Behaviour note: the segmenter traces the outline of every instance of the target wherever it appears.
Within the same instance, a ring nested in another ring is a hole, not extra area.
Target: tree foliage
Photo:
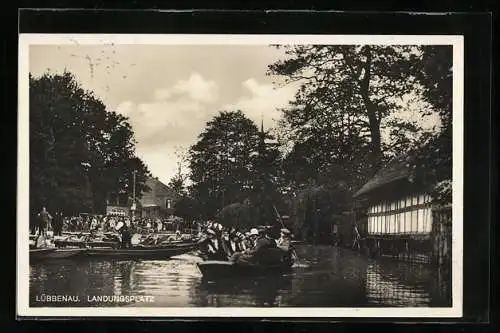
[[[228,205],[248,201],[252,205],[266,208],[267,213],[261,211],[256,218],[260,218],[269,212],[269,205],[262,205],[266,201],[270,202],[277,198],[277,191],[279,159],[279,153],[273,144],[265,141],[273,138],[269,134],[259,130],[257,126],[240,111],[222,111],[208,123],[203,133],[200,134],[198,142],[190,148],[190,177],[192,182],[190,193],[197,199],[201,206],[203,217],[213,218],[219,210]]]
[[[303,239],[330,242],[331,228],[334,216],[339,215],[349,207],[351,199],[349,193],[345,187],[334,187],[327,185],[320,185],[312,183],[301,188],[291,202],[291,211],[293,227],[298,236]]]
[[[174,215],[182,218],[186,221],[192,221],[200,218],[199,211],[200,209],[198,201],[194,198],[184,193],[175,203],[174,210]]]
[[[417,179],[427,184],[434,184],[434,190],[432,194],[435,200],[440,203],[451,203],[452,195],[452,188],[451,184],[452,176],[452,148],[453,144],[452,133],[452,126],[453,58],[453,50],[451,46],[422,46],[423,53],[422,60],[417,72],[417,76],[424,88],[423,93],[425,100],[429,102],[439,114],[441,119],[441,129],[436,135],[430,136],[413,149],[413,153],[416,157],[415,161],[412,166]]]
[[[144,164],[134,153],[135,144],[133,131],[126,118],[114,112],[108,112],[103,103],[90,92],[83,90],[71,73],[66,72],[61,75],[46,74],[37,78],[30,76],[30,202],[34,210],[43,205],[73,213],[85,211],[104,212],[107,194],[111,192],[119,192],[132,193],[133,170],[137,170],[136,182],[138,195],[145,187],[145,180],[149,172]]]
[[[300,86],[291,107],[284,110],[284,120],[290,128],[300,145],[297,149],[310,151],[317,156],[308,156],[322,166],[333,160],[339,165],[349,164],[362,167],[370,167],[372,174],[381,166],[384,160],[381,128],[385,125],[384,121],[401,108],[398,99],[414,89],[416,80],[412,72],[417,57],[415,48],[410,46],[332,45],[300,45],[286,48],[287,59],[278,61],[269,66],[269,74],[284,77],[286,82],[299,82]]]
[[[257,225],[258,223],[252,219],[253,212],[252,211],[252,207],[246,202],[242,203],[233,203],[226,206],[221,209],[216,215],[216,219],[223,225],[227,227],[234,227],[240,230],[245,230]]]

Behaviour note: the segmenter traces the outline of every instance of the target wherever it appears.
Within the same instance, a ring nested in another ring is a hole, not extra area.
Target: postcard
[[[463,234],[463,36],[446,35],[275,35],[19,34],[19,62],[17,254],[17,314],[21,317],[266,317],[347,317],[458,318],[462,316]]]

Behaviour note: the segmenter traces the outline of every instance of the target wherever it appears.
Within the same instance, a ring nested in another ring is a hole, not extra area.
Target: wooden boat
[[[271,264],[250,264],[236,263],[229,261],[205,261],[196,264],[204,278],[214,279],[223,278],[229,278],[237,276],[255,276],[260,275],[264,276],[270,274],[283,274],[288,272],[292,269],[291,265],[279,264],[269,265]]]
[[[85,253],[86,249],[74,248],[69,249],[49,248],[40,248],[36,249],[30,249],[30,260],[48,260],[63,259],[72,258],[81,255]]]
[[[119,246],[119,242],[113,241],[93,241],[73,240],[54,240],[55,247],[56,246],[61,248],[68,247],[79,247],[83,248],[88,247],[103,247],[118,248]]]
[[[167,259],[173,256],[180,255],[192,251],[196,246],[196,244],[190,243],[186,243],[182,244],[165,246],[143,246],[139,245],[128,248],[122,248],[118,249],[112,248],[91,248],[86,251],[86,256],[91,257],[103,257],[117,259]]]

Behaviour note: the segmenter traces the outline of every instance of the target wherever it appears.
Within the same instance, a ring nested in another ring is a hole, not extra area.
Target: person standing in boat
[[[128,248],[132,246],[131,241],[132,237],[128,227],[127,224],[122,221],[121,221],[117,224],[116,229],[120,235],[121,243],[121,247],[124,248]]]

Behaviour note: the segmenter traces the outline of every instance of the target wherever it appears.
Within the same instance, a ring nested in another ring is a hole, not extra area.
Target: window
[[[166,207],[167,209],[171,209],[172,207],[172,200],[170,199],[166,199]]]
[[[431,199],[429,195],[415,195],[397,201],[381,203],[370,207],[368,214],[368,232],[374,234],[424,233],[430,233],[432,225],[431,204]]]

